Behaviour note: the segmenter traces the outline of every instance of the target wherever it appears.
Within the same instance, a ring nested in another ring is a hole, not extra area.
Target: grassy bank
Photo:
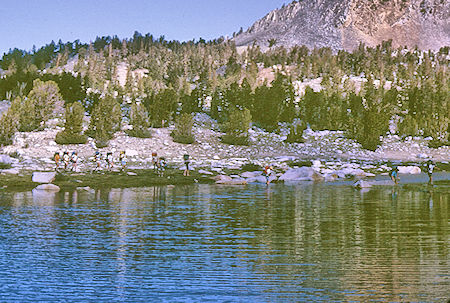
[[[199,174],[195,171],[191,171],[190,176],[183,176],[182,171],[169,169],[165,173],[163,177],[158,176],[153,170],[135,170],[124,172],[115,172],[83,173],[74,173],[64,172],[57,175],[53,184],[57,185],[63,190],[67,189],[70,190],[79,187],[89,187],[94,189],[107,188],[118,188],[141,187],[160,185],[182,185],[198,183],[206,184],[215,183],[210,178]],[[39,183],[32,182],[32,172],[26,172],[21,175],[0,175],[0,188],[4,190],[13,191],[29,191],[39,185]],[[133,173],[137,175],[128,175],[128,172]]]

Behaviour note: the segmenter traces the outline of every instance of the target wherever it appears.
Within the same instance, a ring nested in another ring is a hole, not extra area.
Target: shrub
[[[62,131],[57,133],[55,137],[55,141],[56,143],[61,145],[70,144],[85,144],[87,141],[87,136],[83,134],[70,134],[64,131]]]
[[[34,124],[39,126],[41,122],[46,122],[51,116],[54,113],[61,109],[64,102],[59,90],[57,83],[51,80],[43,82],[39,79],[33,80],[33,88],[28,95],[27,99],[33,104],[34,116]],[[32,121],[28,121],[29,124]]]
[[[8,163],[6,163],[0,162],[0,169],[8,169],[12,167],[12,165]]]
[[[244,171],[261,171],[262,169],[263,168],[259,165],[252,163],[247,163],[243,165],[240,169]]]
[[[428,147],[433,148],[438,148],[444,146],[450,146],[450,141],[444,142],[440,140],[433,140],[428,143]]]
[[[150,124],[147,112],[143,106],[139,104],[134,104],[131,106],[130,123],[133,128],[130,130],[125,131],[129,136],[141,138],[151,138]]]
[[[243,110],[235,109],[231,110],[228,120],[229,121],[225,123],[224,127],[226,134],[220,138],[223,143],[235,145],[249,145],[248,132],[250,126],[251,120],[251,115],[249,110],[244,108]]]
[[[57,134],[55,138],[55,142],[59,144],[85,144],[87,141],[87,136],[81,133],[84,114],[84,110],[81,104],[75,101],[72,105],[66,108],[65,117],[65,129]]]
[[[89,127],[87,132],[87,135],[93,138],[98,142],[103,142],[104,143],[110,140],[113,136],[116,131],[120,130],[121,120],[122,119],[120,106],[116,100],[111,96],[107,96],[100,100],[94,107],[92,111],[91,119]]]
[[[17,119],[15,115],[11,109],[10,109],[0,117],[0,146],[2,146],[9,145],[13,143],[13,138],[15,134],[17,131]]]
[[[191,144],[195,142],[195,139],[193,134],[192,133],[193,123],[193,119],[191,114],[185,113],[183,114],[182,114],[178,117],[177,118],[175,122],[175,129],[172,131],[171,136],[173,137],[173,141],[176,142],[184,144]]]
[[[306,130],[306,125],[304,123],[300,124],[292,125],[290,129],[290,133],[288,135],[286,140],[284,140],[288,143],[302,143],[304,142],[303,135],[304,130]]]

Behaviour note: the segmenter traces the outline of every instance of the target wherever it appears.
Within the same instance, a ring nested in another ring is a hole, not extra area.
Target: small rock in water
[[[355,185],[352,186],[359,188],[368,188],[372,187],[372,184],[368,182],[363,180],[360,180],[353,184]]]
[[[216,181],[217,182],[223,182],[232,181],[232,178],[229,176],[223,175],[219,175],[212,178],[212,179]]]
[[[34,190],[41,190],[50,191],[59,192],[60,190],[59,186],[52,184],[40,184],[42,185],[38,185]]]

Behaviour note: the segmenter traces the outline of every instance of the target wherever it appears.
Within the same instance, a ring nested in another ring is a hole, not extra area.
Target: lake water
[[[205,185],[67,192],[53,194],[0,192],[0,302],[87,302],[123,301],[130,302],[343,302],[394,301],[445,302],[450,296],[449,192],[387,187],[375,188],[367,192],[358,191],[347,185],[310,184],[292,185],[271,185],[225,186]]]

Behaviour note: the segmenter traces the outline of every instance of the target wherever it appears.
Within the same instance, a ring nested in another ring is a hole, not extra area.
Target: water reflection
[[[126,301],[170,300],[219,301],[366,301],[370,300],[393,301],[443,301],[448,297],[449,240],[448,193],[405,189],[397,187],[375,188],[365,193],[346,186],[331,186],[308,184],[289,186],[272,184],[268,186],[241,186],[235,187],[202,185],[100,190],[82,189],[76,191],[53,193],[0,193],[0,272],[0,293],[8,294],[12,301],[81,300],[116,299]]]

